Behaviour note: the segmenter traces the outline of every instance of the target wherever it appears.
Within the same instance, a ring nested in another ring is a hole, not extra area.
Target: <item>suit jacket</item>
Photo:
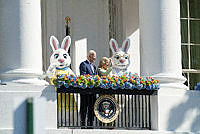
[[[81,63],[79,68],[80,70],[80,75],[86,75],[87,74],[92,75],[96,75],[97,74],[96,67],[93,63],[92,66],[93,64],[94,70],[94,74],[93,72],[90,64],[91,64],[87,59],[86,61],[85,61]]]

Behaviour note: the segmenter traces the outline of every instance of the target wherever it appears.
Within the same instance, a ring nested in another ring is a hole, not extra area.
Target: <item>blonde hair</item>
[[[106,57],[102,57],[99,63],[99,64],[98,68],[102,68],[106,63],[107,62],[109,62],[109,59]]]

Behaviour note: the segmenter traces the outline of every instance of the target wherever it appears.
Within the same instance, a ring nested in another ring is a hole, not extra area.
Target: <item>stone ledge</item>
[[[101,133],[110,134],[200,134],[200,132],[182,132],[166,131],[159,131],[143,130],[109,130],[103,129],[105,130],[95,129],[83,129],[85,130],[81,129],[46,129],[46,134],[103,134]],[[0,134],[13,134],[13,129],[0,129]]]

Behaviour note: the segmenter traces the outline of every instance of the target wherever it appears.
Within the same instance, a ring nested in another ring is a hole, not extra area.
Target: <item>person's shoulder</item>
[[[82,62],[81,62],[80,66],[86,65],[87,64],[87,60]]]
[[[81,63],[89,63],[88,60],[86,60]]]

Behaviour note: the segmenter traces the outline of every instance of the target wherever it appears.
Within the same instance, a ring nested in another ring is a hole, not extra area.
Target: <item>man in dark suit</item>
[[[81,104],[80,108],[81,120],[81,126],[85,126],[86,124],[85,125],[86,114],[88,119],[87,122],[87,126],[93,126],[94,116],[94,104],[96,99],[96,95],[90,94],[83,94],[79,95],[81,96]],[[81,63],[79,68],[80,70],[80,75],[84,75],[88,74],[91,75],[95,75],[97,74],[96,67],[94,64],[94,63],[96,59],[96,52],[94,50],[90,50],[88,53],[87,58],[87,60]]]

